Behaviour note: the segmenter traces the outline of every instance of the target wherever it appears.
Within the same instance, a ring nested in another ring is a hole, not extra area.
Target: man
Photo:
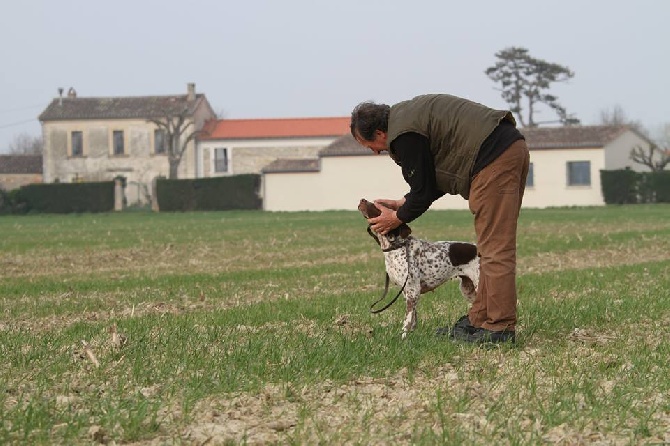
[[[477,295],[467,315],[461,317],[453,326],[437,330],[439,334],[446,334],[457,340],[478,344],[484,343],[515,342],[517,315],[516,271],[516,239],[517,225],[529,164],[529,153],[523,136],[517,129],[511,112],[492,109],[468,100],[445,94],[421,95],[391,106],[369,102],[360,103],[352,112],[351,131],[356,141],[378,154],[385,150],[402,169],[403,177],[410,187],[410,192],[400,199],[377,199],[382,215],[368,220],[373,230],[384,234],[403,223],[409,223],[424,213],[433,202],[445,194],[460,195],[469,201],[469,208],[473,215],[480,261],[480,279]]]

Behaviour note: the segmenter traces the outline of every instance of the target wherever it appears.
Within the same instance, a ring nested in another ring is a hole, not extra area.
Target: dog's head
[[[388,233],[384,235],[377,233],[371,229],[369,224],[367,230],[371,237],[379,244],[383,251],[389,251],[403,246],[406,240],[411,235],[411,229],[407,224],[403,223],[398,227],[392,230]],[[358,206],[358,209],[366,219],[373,218],[381,215],[381,212],[374,203],[370,202],[365,199],[361,199]]]

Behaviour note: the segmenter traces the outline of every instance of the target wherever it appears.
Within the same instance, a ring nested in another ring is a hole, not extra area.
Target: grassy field
[[[519,233],[519,315],[517,346],[488,349],[459,344],[434,335],[434,329],[463,315],[467,308],[454,281],[424,296],[419,306],[419,327],[405,341],[401,340],[402,303],[377,316],[367,310],[383,289],[383,258],[358,212],[286,213],[238,212],[183,214],[127,214],[0,217],[0,444],[344,444],[661,444],[670,442],[670,334],[670,205],[573,209],[523,210]],[[431,240],[473,240],[471,216],[465,211],[430,211],[412,225],[415,236]]]

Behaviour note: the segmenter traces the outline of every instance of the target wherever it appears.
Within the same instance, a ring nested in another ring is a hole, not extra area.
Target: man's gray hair
[[[367,101],[359,104],[355,107],[352,113],[350,126],[351,132],[354,137],[360,137],[367,141],[373,141],[376,129],[386,133],[388,130],[388,122],[390,110],[390,106],[383,104],[377,104],[371,101]]]

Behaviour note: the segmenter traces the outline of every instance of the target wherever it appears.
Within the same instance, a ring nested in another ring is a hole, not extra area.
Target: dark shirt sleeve
[[[410,191],[405,195],[406,203],[397,210],[397,217],[405,223],[409,223],[425,212],[433,202],[445,194],[437,188],[434,161],[429,145],[428,139],[424,136],[417,133],[408,132],[395,139],[391,145],[391,151],[396,161],[401,167],[403,177],[410,187]]]

